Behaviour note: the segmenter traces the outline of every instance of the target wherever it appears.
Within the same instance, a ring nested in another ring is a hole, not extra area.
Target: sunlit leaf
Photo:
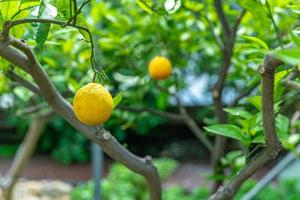
[[[181,0],[166,0],[164,5],[165,9],[169,14],[173,14],[174,13],[180,8],[182,3]]]
[[[266,50],[269,50],[269,47],[268,46],[264,41],[257,37],[249,36],[245,35],[241,35],[241,38],[245,39],[257,44]]]
[[[216,124],[218,125],[213,125],[204,127],[205,130],[212,133],[219,135],[221,135],[227,137],[233,138],[239,140],[244,140],[243,134],[241,129],[237,126],[229,124]]]
[[[289,8],[294,12],[298,14],[300,14],[300,4],[296,5],[287,5],[287,8]]]
[[[246,111],[242,110],[239,108],[224,108],[224,112],[225,111],[229,113],[234,116],[238,116],[242,117],[246,119],[248,119],[252,117],[252,114]]]
[[[136,3],[144,10],[150,14],[154,13],[153,12],[150,5],[148,3],[150,2],[146,0],[136,0]]]

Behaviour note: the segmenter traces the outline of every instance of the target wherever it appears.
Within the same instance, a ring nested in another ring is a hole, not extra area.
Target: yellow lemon
[[[111,95],[107,89],[100,84],[96,83],[89,83],[78,90],[75,95],[73,102],[74,112],[79,121],[86,125],[98,125],[102,124],[109,119],[112,113],[113,107],[113,100]]]
[[[172,72],[172,64],[168,58],[161,56],[156,56],[149,62],[148,67],[148,72],[151,77],[156,80],[162,79],[166,79]]]

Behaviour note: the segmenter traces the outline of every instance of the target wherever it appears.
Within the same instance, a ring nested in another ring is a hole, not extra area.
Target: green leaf
[[[286,63],[294,65],[300,64],[300,47],[295,47],[293,48],[285,49],[274,51],[271,54],[276,58]]]
[[[240,0],[238,1],[241,6],[251,13],[256,20],[261,23],[262,27],[262,28],[267,27],[265,26],[269,24],[269,20],[266,9],[265,8],[260,1],[256,0]]]
[[[269,50],[269,47],[268,46],[264,41],[257,37],[249,36],[245,35],[241,35],[241,39],[242,38],[246,40],[248,40],[252,42],[257,44],[266,50]]]
[[[4,20],[5,21],[9,20],[14,14],[18,12],[18,10],[19,2],[17,1],[0,1],[0,11],[2,14],[2,16]]]
[[[216,124],[218,125],[213,125],[204,127],[205,130],[207,131],[215,134],[224,136],[243,141],[244,139],[242,130],[237,126],[229,124]]]
[[[248,119],[252,117],[252,114],[246,111],[242,110],[239,108],[224,108],[224,112],[225,111],[230,114],[234,116],[238,116],[242,117],[246,119]]]
[[[284,71],[277,72],[275,75],[274,86],[276,87],[281,80],[289,73],[289,70],[282,70]]]
[[[149,3],[145,1],[147,0],[136,0],[136,2],[140,7],[141,8],[150,14],[154,13],[153,12],[150,5],[148,4]]]
[[[299,4],[297,5],[287,5],[287,8],[289,8],[294,12],[298,14],[300,14],[300,5]]]
[[[51,25],[52,24],[48,24],[40,23],[38,29],[36,36],[35,42],[36,40],[37,44],[37,46],[40,51],[43,47],[47,39],[48,35]]]
[[[260,111],[262,110],[262,97],[260,96],[253,96],[248,98],[247,97],[247,101],[250,103],[254,106]]]
[[[121,101],[123,96],[122,92],[119,92],[113,99],[113,108],[117,107],[117,106]]]
[[[2,27],[4,23],[4,19],[2,15],[2,14],[0,9],[0,26]]]

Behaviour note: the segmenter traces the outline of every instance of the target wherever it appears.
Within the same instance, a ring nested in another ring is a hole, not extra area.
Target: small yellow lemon
[[[113,100],[111,95],[107,89],[100,84],[96,83],[89,83],[78,90],[75,95],[73,102],[74,112],[79,121],[86,125],[98,125],[102,124],[109,119],[112,113],[113,107]]]
[[[162,79],[166,79],[172,72],[172,65],[169,59],[165,57],[161,56],[156,56],[149,62],[148,67],[148,72],[151,77],[156,80]]]

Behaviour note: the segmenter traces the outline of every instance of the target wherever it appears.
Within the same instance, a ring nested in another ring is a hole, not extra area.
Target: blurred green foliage
[[[103,198],[106,200],[148,200],[147,188],[144,179],[140,176],[130,171],[120,164],[113,164],[107,177],[103,180],[102,185]],[[291,200],[297,200],[300,191],[299,184],[296,180],[285,180],[280,181],[278,185],[270,185],[263,189],[254,199],[257,200],[280,200],[284,199]],[[191,192],[186,191],[185,189],[178,185],[179,186],[171,186],[163,189],[163,200],[204,200],[208,198],[209,192],[209,188],[205,186],[194,190]],[[94,186],[92,181],[85,183],[74,188],[71,194],[71,200],[89,200],[93,198],[93,192]],[[169,177],[178,165],[175,160],[168,159],[153,160],[156,167],[157,166],[159,173],[163,180]],[[239,200],[251,189],[256,185],[256,181],[252,180],[248,180],[243,185],[233,200]]]

